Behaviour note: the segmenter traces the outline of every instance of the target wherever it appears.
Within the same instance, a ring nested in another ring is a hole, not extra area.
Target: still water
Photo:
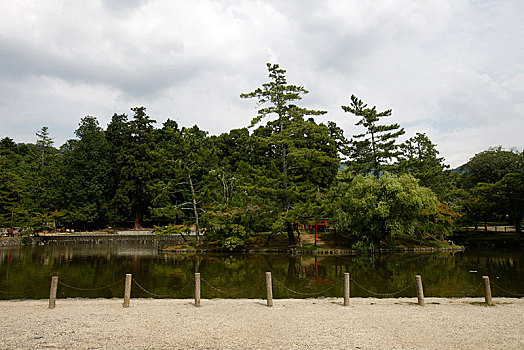
[[[345,271],[351,274],[351,295],[365,297],[393,293],[397,296],[415,297],[416,293],[413,283],[415,274],[422,274],[425,296],[455,297],[484,295],[480,285],[483,275],[491,276],[493,296],[524,296],[524,253],[520,250],[468,250],[461,252],[384,254],[369,256],[292,256],[276,254],[210,254],[188,255],[158,252],[155,246],[143,245],[91,245],[85,244],[66,246],[42,246],[0,249],[0,299],[44,299],[49,297],[50,276],[59,276],[58,297],[110,298],[123,296],[125,273],[133,273],[132,297],[152,297],[193,298],[194,272],[200,272],[202,281],[202,298],[265,298],[265,271],[271,271],[273,278],[273,293],[275,298],[295,298],[343,295],[342,277]]]

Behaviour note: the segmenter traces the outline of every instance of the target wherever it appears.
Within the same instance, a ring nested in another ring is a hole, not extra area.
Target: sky
[[[425,132],[451,167],[461,166],[475,154],[493,146],[524,149],[524,1],[454,0],[324,0],[276,1],[237,0],[67,0],[0,0],[0,138],[9,137],[18,142],[36,142],[35,132],[47,125],[57,147],[73,137],[81,118],[87,115],[95,116],[104,129],[114,113],[132,114],[130,107],[144,106],[159,128],[169,117],[183,126],[196,125],[214,135],[247,126],[256,114],[256,101],[238,97],[268,82],[266,62],[277,63],[286,70],[287,83],[304,86],[309,92],[299,104],[304,107],[329,111],[326,115],[315,118],[319,122],[335,121],[349,137],[362,132],[354,115],[342,112],[341,105],[349,105],[352,94],[379,111],[393,109],[392,115],[383,123],[398,123],[406,129],[405,139]]]

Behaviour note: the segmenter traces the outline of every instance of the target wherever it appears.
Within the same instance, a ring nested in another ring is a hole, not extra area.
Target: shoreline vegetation
[[[393,116],[391,109],[380,111],[351,94],[349,104],[340,106],[353,121],[359,132],[350,138],[334,121],[320,122],[314,119],[328,112],[301,107],[302,97],[308,94],[306,87],[287,83],[286,70],[276,64],[267,63],[268,81],[250,92],[240,94],[240,98],[251,100],[256,106],[255,114],[245,127],[213,136],[198,126],[180,126],[172,119],[158,126],[143,106],[131,108],[132,115],[114,113],[106,128],[101,127],[96,117],[86,115],[80,122],[74,137],[57,148],[49,129],[45,126],[36,133],[36,143],[18,143],[8,137],[0,139],[0,231],[8,236],[17,233],[29,235],[46,231],[90,231],[124,227],[138,229],[154,226],[159,233],[187,235],[194,233],[198,244],[202,235],[227,251],[249,248],[250,240],[269,231],[267,244],[278,237],[286,237],[285,249],[302,247],[299,231],[321,226],[351,237],[338,247],[359,252],[374,252],[403,246],[397,240],[422,240],[406,245],[424,248],[425,240],[445,241],[460,227],[484,227],[490,222],[513,226],[520,235],[524,218],[524,152],[519,149],[490,148],[473,156],[466,164],[451,170],[430,138],[423,131],[407,136],[403,127],[389,118]]]
[[[155,234],[154,229],[130,230],[120,230],[66,233],[46,232],[31,236],[0,237],[0,247],[9,247],[25,245],[104,243],[102,242],[156,244],[158,251],[184,254],[207,253],[247,253],[307,255],[355,255],[365,253],[386,253],[464,251],[468,246],[475,247],[483,247],[516,248],[524,246],[523,236],[515,233],[513,227],[506,230],[488,225],[484,230],[476,230],[472,228],[465,228],[444,240],[424,239],[418,239],[411,237],[384,240],[375,251],[364,251],[351,248],[353,244],[349,235],[339,234],[336,239],[333,231],[323,231],[317,233],[317,244],[314,243],[314,233],[302,233],[295,246],[288,246],[287,236],[279,235],[274,235],[268,240],[269,233],[257,234],[246,240],[244,245],[229,249],[222,247],[219,241],[207,241],[205,234],[200,237],[201,242],[197,244],[195,235],[187,234],[183,237],[178,234]]]
[[[0,246],[32,245],[45,244],[56,244],[56,241],[63,241],[71,244],[113,242],[124,243],[133,237],[138,242],[158,244],[158,251],[189,254],[198,253],[264,253],[319,255],[354,255],[364,252],[346,248],[351,246],[346,236],[340,234],[335,241],[333,232],[318,232],[317,237],[317,244],[314,243],[314,234],[306,233],[301,233],[299,243],[295,246],[288,246],[287,238],[281,235],[277,235],[268,240],[268,234],[259,234],[249,238],[244,246],[233,249],[225,249],[216,241],[206,241],[203,235],[204,240],[197,244],[194,235],[188,235],[183,238],[188,242],[182,242],[182,238],[176,235],[156,235],[147,230],[132,233],[118,234],[103,232],[51,233],[44,233],[31,237],[6,237],[0,238]],[[464,246],[454,244],[450,241],[419,240],[407,237],[403,239],[398,239],[394,242],[385,242],[375,253],[459,251],[465,250]],[[165,245],[166,239],[178,238],[179,244]]]
[[[318,298],[314,299],[275,299],[273,307],[266,307],[263,299],[202,299],[198,309],[189,299],[132,299],[129,308],[122,308],[122,299],[58,299],[54,310],[48,309],[48,300],[0,301],[2,312],[0,328],[10,330],[0,335],[2,346],[9,349],[52,348],[92,349],[97,348],[126,349],[132,348],[143,349],[237,349],[241,348],[258,349],[321,349],[524,349],[524,323],[518,322],[524,311],[524,299],[508,298],[494,298],[496,307],[484,307],[483,298],[427,298],[425,307],[415,305],[417,298],[351,298],[349,306],[344,308],[342,298]]]

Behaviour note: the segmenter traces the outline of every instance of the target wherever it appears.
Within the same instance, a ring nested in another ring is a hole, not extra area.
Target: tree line
[[[114,114],[106,128],[102,128],[95,117],[87,116],[81,119],[74,138],[56,148],[47,126],[38,131],[36,143],[18,143],[6,136],[0,142],[0,227],[24,227],[36,231],[57,229],[64,227],[85,230],[119,227],[159,226],[164,232],[179,233],[195,231],[198,239],[205,228],[207,237],[228,248],[240,247],[246,238],[255,233],[286,234],[290,245],[295,245],[299,226],[328,217],[338,230],[352,234],[363,247],[376,247],[383,240],[397,236],[444,237],[458,225],[475,224],[495,219],[512,222],[520,233],[524,209],[524,153],[494,147],[476,155],[460,169],[451,171],[430,139],[421,132],[401,143],[398,138],[406,132],[397,124],[383,122],[393,111],[378,111],[355,96],[342,109],[354,119],[363,132],[348,139],[334,122],[317,123],[313,117],[327,113],[302,107],[299,102],[308,91],[302,86],[288,84],[284,70],[277,64],[268,64],[269,81],[253,91],[241,94],[241,98],[255,101],[258,111],[249,126],[214,136],[196,126],[183,128],[171,119],[158,128],[144,107],[131,108],[132,115]]]

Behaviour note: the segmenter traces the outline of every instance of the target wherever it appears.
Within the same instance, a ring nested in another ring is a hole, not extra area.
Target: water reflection
[[[341,281],[344,272],[351,272],[351,296],[373,296],[372,292],[384,294],[396,292],[413,283],[415,274],[422,274],[426,296],[459,296],[467,295],[482,296],[482,289],[478,288],[482,275],[487,275],[500,287],[514,293],[524,294],[524,269],[522,265],[523,251],[468,250],[464,252],[450,252],[417,254],[411,253],[365,256],[307,256],[230,254],[182,255],[167,253],[158,253],[155,246],[102,244],[104,245],[45,246],[0,249],[0,298],[6,299],[35,298],[48,298],[50,277],[54,275],[59,276],[59,281],[77,289],[59,285],[58,297],[121,297],[123,293],[123,277],[130,272],[139,285],[133,285],[132,297],[166,296],[190,299],[193,295],[193,277],[195,272],[200,272],[203,280],[202,298],[228,297],[265,298],[265,271],[272,271],[275,298],[298,298],[312,296],[316,293],[325,296],[342,296],[343,288]],[[416,296],[413,286],[397,295],[402,296]],[[512,296],[494,288],[493,296]]]

